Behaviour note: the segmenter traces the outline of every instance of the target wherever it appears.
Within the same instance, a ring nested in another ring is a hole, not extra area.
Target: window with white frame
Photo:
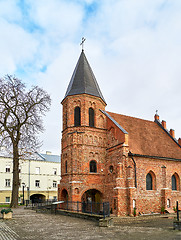
[[[5,171],[9,173],[10,171],[10,166],[6,166],[6,167]]]
[[[56,175],[57,175],[57,168],[53,168],[53,174]]]
[[[10,187],[10,179],[5,179],[5,185],[6,187]]]
[[[35,187],[40,187],[40,180],[35,180]]]
[[[35,172],[36,174],[40,174],[40,167],[36,167]]]
[[[57,181],[53,181],[53,187],[56,188],[57,186]]]
[[[10,197],[6,197],[5,200],[6,203],[9,203],[10,201]]]

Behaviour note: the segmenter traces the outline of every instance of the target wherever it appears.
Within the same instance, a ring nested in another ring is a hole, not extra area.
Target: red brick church
[[[109,201],[112,213],[118,216],[123,215],[129,215],[133,214],[133,209],[136,208],[136,213],[140,213],[160,212],[162,207],[168,210],[172,210],[178,200],[181,203],[181,188],[180,184],[181,170],[181,139],[176,140],[173,129],[167,130],[165,121],[160,121],[158,114],[155,115],[154,122],[137,118],[105,111],[106,103],[90,66],[83,50],[82,50],[64,98],[62,101],[63,110],[62,152],[61,157],[61,174],[62,178],[59,185],[58,200],[103,202]]]

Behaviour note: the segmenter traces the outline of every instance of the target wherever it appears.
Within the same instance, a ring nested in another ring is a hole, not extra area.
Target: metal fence
[[[61,209],[70,211],[86,213],[92,214],[101,215],[105,217],[111,216],[110,215],[110,209],[109,202],[105,202],[101,203],[97,202],[82,202],[76,201],[78,202],[69,201],[64,202],[59,204],[57,204],[57,209]]]
[[[54,209],[53,211],[55,211],[59,209],[64,210],[76,212],[80,212],[84,213],[100,215],[104,217],[109,217],[110,215],[110,207],[109,202],[101,202],[103,203],[95,202],[90,202],[68,201],[59,203],[54,200],[39,201],[35,202],[29,202],[27,199],[26,201],[26,206],[31,205],[32,207],[41,208],[50,208],[51,210]]]

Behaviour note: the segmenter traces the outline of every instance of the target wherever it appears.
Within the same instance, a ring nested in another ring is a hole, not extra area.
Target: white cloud
[[[77,5],[70,1],[61,1],[57,0],[45,1],[46,0],[32,1],[32,0],[28,2],[31,4],[30,13],[31,18],[44,30],[46,35],[51,38],[54,38],[54,42],[59,42],[62,37],[74,38],[74,36],[80,28],[81,22],[83,16],[83,12],[81,6]]]
[[[0,72],[1,74],[12,73],[16,71],[18,66],[18,65],[22,66],[32,61],[33,60],[33,56],[36,52],[37,45],[38,43],[30,34],[26,32],[19,26],[15,24],[12,24],[0,19],[1,38],[0,42],[1,62]]]
[[[22,19],[22,15],[20,10],[18,6],[17,5],[17,1],[15,0],[1,0],[0,3],[0,18],[3,18],[10,22],[16,21],[20,21]]]
[[[0,26],[1,30],[0,47],[1,56],[0,65],[0,74],[25,71],[23,75],[26,81],[35,82],[47,90],[51,95],[53,100],[51,110],[45,119],[46,132],[40,137],[44,139],[43,151],[49,150],[60,154],[61,120],[61,110],[60,103],[63,98],[81,50],[80,43],[82,35],[86,38],[85,47],[85,53],[92,68],[108,105],[107,109],[111,111],[152,120],[157,108],[161,117],[165,119],[169,128],[175,128],[177,137],[181,137],[181,130],[180,126],[181,116],[180,101],[181,103],[180,89],[181,85],[180,81],[181,75],[180,65],[181,45],[181,17],[180,13],[181,7],[181,0],[172,1],[160,0],[147,1],[143,0],[124,0],[120,1],[114,0],[95,1],[91,0],[80,1],[48,0],[27,0],[24,9],[14,1],[0,1]],[[90,4],[95,4],[93,8],[89,11]]]

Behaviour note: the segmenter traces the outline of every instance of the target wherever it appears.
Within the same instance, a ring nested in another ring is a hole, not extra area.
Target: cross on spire
[[[84,50],[84,43],[86,39],[83,37],[82,38],[82,42],[79,44],[82,45],[82,50]]]

